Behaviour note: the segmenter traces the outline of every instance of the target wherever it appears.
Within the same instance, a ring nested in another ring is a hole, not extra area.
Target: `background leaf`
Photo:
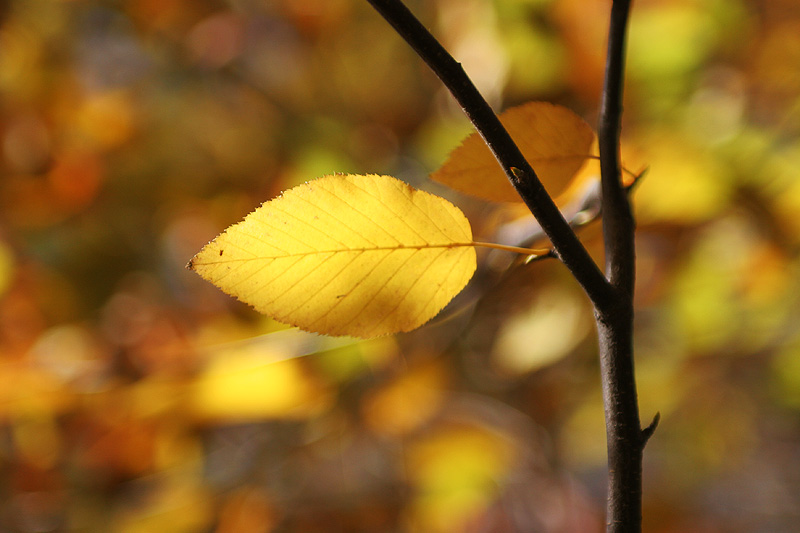
[[[585,162],[595,137],[593,130],[585,121],[567,108],[544,102],[530,102],[520,106],[509,108],[498,116],[525,156],[552,197],[556,197],[566,190],[572,179]],[[444,164],[430,177],[456,190],[488,200],[500,202],[520,202],[521,200],[481,137],[476,132],[464,139],[461,145],[451,152]]]
[[[431,319],[466,285],[477,267],[469,222],[460,210],[446,200],[418,190],[392,177],[373,175],[336,175],[321,178],[286,191],[283,195],[264,204],[239,223],[232,226],[201,250],[188,266],[221,289],[280,321],[311,331],[332,335],[350,335],[366,338],[414,329]]]

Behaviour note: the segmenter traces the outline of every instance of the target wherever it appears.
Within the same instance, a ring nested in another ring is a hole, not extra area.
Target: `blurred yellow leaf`
[[[523,105],[509,109],[499,115],[501,121],[535,171],[550,195],[556,197],[566,190],[575,175],[590,155],[590,149],[595,137],[593,130],[586,122],[570,110],[564,107],[544,102],[530,102]],[[491,201],[504,202],[521,202],[520,198],[483,140],[477,133],[472,133],[449,156],[441,168],[432,174],[431,178],[456,190]]]
[[[78,134],[84,137],[88,143],[101,149],[112,149],[120,146],[129,140],[135,131],[135,111],[130,94],[124,91],[116,90],[93,95],[81,104],[74,117],[74,123]]]
[[[446,371],[438,361],[431,362],[410,369],[367,397],[364,406],[364,419],[374,431],[395,437],[404,435],[414,430],[432,418],[441,407],[446,397],[445,386],[448,378]]]
[[[336,175],[321,178],[285,191],[283,195],[264,204],[204,247],[190,262],[189,267],[221,289],[280,321],[298,326],[302,329],[332,335],[350,335],[366,338],[415,329],[431,319],[467,284],[476,267],[476,256],[469,222],[460,210],[444,199],[418,190],[392,177],[373,175]]]
[[[439,427],[436,431],[408,445],[406,465],[408,476],[417,490],[412,505],[412,519],[417,531],[434,532],[465,531],[466,525],[489,506],[498,493],[498,488],[517,460],[517,450],[513,442],[500,433],[480,427],[464,424]]]
[[[514,374],[529,372],[549,365],[568,355],[575,347],[583,341],[587,333],[591,328],[591,316],[581,295],[556,287],[544,287],[534,296],[530,307],[526,312],[514,315],[506,319],[494,342],[492,350],[493,361],[500,370]],[[554,335],[554,330],[560,334]]]
[[[200,420],[258,420],[274,418],[304,418],[326,407],[329,397],[321,384],[303,371],[297,359],[287,359],[274,362],[258,349],[240,349],[230,351],[219,357],[199,376],[191,388],[190,403],[192,411]]]
[[[52,373],[35,366],[13,361],[0,363],[0,422],[5,423],[18,417],[31,416],[41,416],[51,413],[62,413],[70,409],[74,404],[76,398],[73,389]]]
[[[642,142],[643,148],[637,156],[649,164],[649,171],[636,189],[634,205],[637,222],[643,225],[662,223],[692,224],[706,221],[718,215],[730,202],[731,190],[728,174],[717,158],[693,143],[664,131],[649,135]]]

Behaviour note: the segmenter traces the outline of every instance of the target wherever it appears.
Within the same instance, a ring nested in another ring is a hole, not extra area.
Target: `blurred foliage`
[[[451,199],[467,211],[479,239],[491,240],[527,223],[516,208],[455,196],[427,179],[470,127],[427,68],[365,3],[352,0],[5,0],[0,9],[0,531],[222,532],[409,531],[425,532],[601,531],[604,511],[605,439],[590,308],[573,281],[555,262],[513,263],[504,254],[489,253],[472,285],[436,321],[418,331],[365,343],[302,334],[258,316],[182,268],[188,259],[219,231],[287,187],[332,171],[389,174]],[[636,349],[642,417],[663,416],[645,455],[645,530],[656,532],[794,532],[800,511],[800,260],[800,5],[794,0],[637,0],[631,22],[623,154],[629,168],[651,167],[634,194],[639,225]],[[594,121],[603,69],[608,0],[442,0],[408,3],[455,54],[498,110],[533,98],[561,103]],[[600,257],[597,227],[587,227],[585,242]]]

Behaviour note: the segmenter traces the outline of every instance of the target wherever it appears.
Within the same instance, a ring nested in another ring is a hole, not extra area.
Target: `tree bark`
[[[599,343],[600,365],[606,425],[608,466],[607,532],[630,533],[641,531],[642,452],[646,438],[640,427],[638,404],[634,374],[632,341],[633,325],[632,307],[626,302],[621,302],[619,306],[608,310],[596,310],[596,321]]]

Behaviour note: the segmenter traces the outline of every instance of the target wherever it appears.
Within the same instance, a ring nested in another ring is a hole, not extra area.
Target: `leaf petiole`
[[[537,249],[526,248],[499,244],[495,243],[479,242],[474,242],[471,244],[477,247],[482,247],[496,249],[524,255],[533,255],[538,256],[545,255],[550,253],[550,249],[545,248]]]

